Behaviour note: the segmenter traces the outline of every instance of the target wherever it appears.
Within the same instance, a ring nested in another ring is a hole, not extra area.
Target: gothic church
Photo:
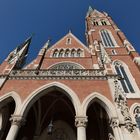
[[[50,40],[43,46],[38,55],[30,64],[24,65],[32,38],[30,37],[7,56],[0,66],[0,140],[140,140],[140,57],[132,45],[127,39],[123,33],[117,26],[108,14],[89,7],[89,9],[86,15],[86,37],[87,45],[83,44],[77,37],[70,32],[52,46],[50,44]]]

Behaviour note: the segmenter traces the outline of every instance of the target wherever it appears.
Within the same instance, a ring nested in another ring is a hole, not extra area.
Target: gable
[[[81,51],[82,55],[81,53],[81,57],[84,57],[90,55],[89,49],[76,37],[70,32],[68,34],[61,39],[51,47],[49,48],[46,54],[47,57],[50,57],[48,56],[52,57],[56,50],[57,51],[60,53],[62,52],[63,53],[67,52],[71,53],[73,52],[77,52],[77,53]]]

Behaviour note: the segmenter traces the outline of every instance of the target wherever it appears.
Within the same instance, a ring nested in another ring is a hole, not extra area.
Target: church
[[[30,37],[12,51],[0,65],[0,140],[140,140],[140,56],[133,46],[128,40],[124,34],[117,26],[109,15],[105,12],[101,12],[89,6],[85,19],[85,32],[86,44],[84,44],[70,31],[53,45],[51,45],[49,39],[46,43],[40,50],[36,58],[30,63],[25,65],[28,52],[32,37]]]

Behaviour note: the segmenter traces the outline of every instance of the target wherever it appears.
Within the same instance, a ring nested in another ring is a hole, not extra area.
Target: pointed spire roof
[[[25,40],[25,41],[16,48],[17,50],[17,54],[19,52],[24,48],[26,48],[26,54],[28,52],[29,46],[31,42],[32,38],[32,36],[30,36],[30,37]]]
[[[29,48],[32,38],[32,36],[31,36],[25,40],[19,47],[20,49],[17,53],[18,58],[17,59],[16,65],[15,66],[16,68],[20,68],[25,64],[28,53]]]
[[[48,48],[50,45],[51,39],[48,39],[44,46],[43,47],[43,48],[48,49]]]
[[[102,17],[100,16],[104,16],[104,14],[95,9],[90,6],[89,6],[87,14],[87,17],[91,15],[96,17],[97,16]]]
[[[93,10],[93,9],[90,5],[88,11],[88,12],[92,12]]]
[[[94,10],[91,6],[89,6],[87,14],[88,17]]]
[[[68,33],[72,33],[72,30],[70,28]]]
[[[45,56],[47,49],[49,48],[51,39],[48,39],[48,40],[40,51],[38,55],[40,55],[41,56],[38,61],[38,67],[37,65],[36,70],[39,70],[40,69],[43,62],[43,60]]]
[[[7,59],[8,59],[8,63],[13,64],[15,64],[16,69],[17,68],[21,68],[25,63],[29,48],[32,38],[32,36],[28,38],[22,43],[22,44],[17,47],[16,48],[16,49],[12,51],[9,55]]]

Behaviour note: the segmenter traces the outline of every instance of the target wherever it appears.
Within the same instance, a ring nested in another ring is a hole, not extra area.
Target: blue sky
[[[32,34],[34,33],[33,39],[30,48],[29,56],[28,61],[29,61],[36,57],[38,52],[47,40],[48,38],[52,38],[52,44],[57,41],[67,33],[70,28],[74,34],[84,43],[85,41],[85,25],[84,21],[87,10],[90,4],[93,8],[99,9],[98,10],[107,12],[114,20],[119,27],[125,34],[129,41],[131,42],[138,52],[140,52],[139,40],[140,38],[140,7],[139,9],[140,4],[140,0],[133,0],[135,1],[129,0],[0,0],[0,63],[6,58],[10,51],[12,51],[15,47],[21,43]]]

